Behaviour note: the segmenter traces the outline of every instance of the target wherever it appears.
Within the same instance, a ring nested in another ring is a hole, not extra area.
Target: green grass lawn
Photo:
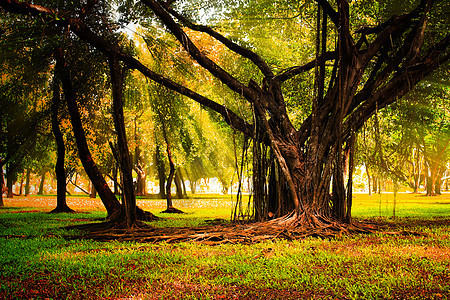
[[[0,212],[0,299],[306,299],[450,299],[450,196],[428,197],[406,194],[397,194],[396,219],[393,219],[393,194],[371,195],[355,194],[353,214],[357,219],[377,220],[388,226],[398,225],[398,230],[418,231],[423,235],[397,235],[379,234],[343,236],[325,240],[312,238],[296,241],[279,240],[252,245],[230,244],[211,246],[197,243],[153,244],[122,242],[98,242],[87,240],[71,240],[63,237],[80,233],[59,229],[64,226],[96,221],[106,215],[104,211],[91,208],[76,214],[47,214],[51,207],[40,206],[20,207],[10,202]],[[159,215],[166,219],[152,223],[156,226],[182,226],[203,225],[206,219],[229,218],[231,214],[230,198],[211,195],[202,199],[174,202],[177,207],[188,213],[183,215]],[[164,210],[164,202],[157,199],[139,199],[141,205],[153,212]]]

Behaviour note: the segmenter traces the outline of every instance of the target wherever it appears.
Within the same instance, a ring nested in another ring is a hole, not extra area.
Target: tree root
[[[140,221],[144,221],[148,222],[156,220],[159,220],[160,218],[150,212],[144,210],[138,207],[136,207],[136,209],[137,219]]]
[[[186,213],[174,207],[170,207],[165,210],[160,213],[163,213],[179,214],[184,214]]]
[[[106,228],[100,231],[98,227],[91,230],[83,224],[83,229],[88,231],[88,234],[80,237],[81,238],[98,240],[99,241],[112,241],[110,240],[145,242],[153,243],[164,242],[170,243],[192,241],[198,242],[211,245],[227,243],[233,243],[252,244],[264,241],[281,239],[292,240],[302,239],[310,236],[323,238],[325,239],[343,235],[348,235],[360,233],[368,233],[377,232],[374,226],[356,222],[349,224],[334,222],[326,222],[317,218],[309,218],[310,223],[303,223],[306,217],[297,216],[294,214],[288,216],[270,221],[246,224],[222,224],[211,226],[207,226],[188,228],[154,228],[150,226],[139,226],[130,230],[114,228]]]
[[[199,227],[183,228],[155,228],[146,224],[140,225],[128,230],[106,225],[102,228],[100,224],[93,224],[91,229],[88,224],[71,227],[87,231],[86,235],[75,237],[67,237],[71,239],[91,239],[99,241],[129,241],[154,243],[163,242],[171,243],[192,241],[212,245],[227,243],[238,244],[252,244],[264,241],[270,241],[283,239],[288,240],[296,240],[308,237],[317,237],[325,239],[333,238],[345,235],[379,233],[390,235],[423,235],[423,233],[403,230],[397,231],[393,230],[387,231],[381,226],[372,222],[356,221],[345,223],[319,216],[292,213],[283,217],[264,222],[241,224],[217,224]]]
[[[76,213],[76,211],[71,209],[70,207],[66,206],[62,207],[57,207],[48,213]]]

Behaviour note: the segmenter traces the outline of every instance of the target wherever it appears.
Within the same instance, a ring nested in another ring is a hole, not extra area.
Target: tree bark
[[[166,198],[165,184],[166,180],[165,169],[164,162],[161,156],[161,152],[159,144],[156,145],[155,158],[155,162],[157,169],[159,184],[159,197],[162,198]]]
[[[370,197],[372,194],[371,178],[368,165],[367,163],[364,163],[367,176],[368,180],[367,183],[368,181],[368,193]]]
[[[41,172],[41,178],[38,190],[37,195],[43,195],[44,193],[44,189],[45,179],[47,171],[45,167],[44,167]]]
[[[55,209],[50,212],[54,213],[67,212],[71,213],[74,212],[67,204],[66,199],[66,185],[65,158],[65,145],[63,135],[59,127],[58,112],[60,104],[60,87],[55,75],[54,77],[53,84],[53,96],[51,120],[52,128],[53,135],[54,135],[57,147],[57,161],[55,167],[55,171],[57,183],[57,204]]]
[[[173,162],[170,147],[166,140],[167,146],[167,150],[166,148],[169,165],[169,174],[166,182],[165,193],[166,191],[167,208],[166,210],[168,211],[173,208],[172,198],[171,191],[172,181],[174,176],[175,170],[175,166]]]
[[[114,124],[117,135],[117,139],[119,163],[122,179],[122,208],[125,214],[125,219],[126,227],[129,228],[133,227],[136,223],[137,219],[136,210],[136,200],[133,187],[132,166],[126,135],[126,131],[123,110],[123,71],[117,56],[112,54],[109,58],[109,63],[112,87],[113,103],[113,116]]]
[[[163,124],[163,136],[166,143],[167,148],[166,148],[168,160],[169,162],[169,174],[166,183],[166,189],[165,187],[166,194],[167,208],[161,213],[183,213],[182,211],[178,209],[173,206],[171,191],[172,182],[175,174],[176,169],[173,160],[171,152],[170,145],[167,135],[166,130],[164,123]]]
[[[3,194],[6,190],[4,179],[3,170],[3,165],[4,164],[0,164],[0,207],[3,207],[4,205],[3,198]],[[1,163],[1,159],[0,162]]]
[[[93,159],[89,149],[87,143],[76,101],[76,96],[69,75],[69,71],[66,65],[62,52],[57,52],[56,57],[57,60],[56,73],[60,79],[62,84],[64,94],[64,98],[68,108],[71,122],[78,150],[79,157],[88,176],[92,182],[100,197],[107,211],[109,217],[112,217],[116,213],[120,213],[121,209],[120,203],[110,189]]]
[[[185,182],[182,171],[182,168],[180,167],[178,167],[177,173],[181,183],[183,195],[184,198],[188,198]]]
[[[23,185],[25,174],[25,170],[22,170],[21,174],[21,178],[19,188],[19,194],[17,195],[21,196],[23,191]]]
[[[30,192],[30,180],[31,172],[30,168],[27,168],[26,173],[25,191],[25,196],[29,196]]]
[[[174,177],[174,181],[176,188],[176,197],[179,199],[183,199],[184,197],[183,189],[179,173],[180,173],[180,168],[178,167],[175,172]]]

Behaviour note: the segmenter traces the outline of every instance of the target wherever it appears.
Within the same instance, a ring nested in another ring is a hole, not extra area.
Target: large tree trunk
[[[66,197],[66,175],[64,163],[65,163],[65,145],[62,133],[59,126],[58,113],[59,108],[60,104],[60,87],[55,76],[53,83],[53,94],[52,113],[51,117],[52,129],[53,135],[54,135],[57,147],[57,161],[55,167],[55,171],[57,183],[57,203],[56,208],[51,211],[53,213],[70,213],[75,212],[67,206]]]
[[[122,180],[122,208],[125,215],[125,223],[127,228],[131,228],[135,225],[137,220],[136,207],[136,200],[133,187],[132,166],[126,135],[126,131],[123,110],[123,81],[124,75],[117,56],[112,54],[109,58],[111,80],[112,84],[113,106],[113,114],[114,124],[117,135],[117,139],[119,163]]]
[[[58,52],[56,56],[57,60],[56,73],[61,80],[63,88],[65,101],[67,105],[78,150],[79,157],[88,176],[99,194],[102,201],[107,211],[109,217],[115,216],[115,213],[120,213],[122,206],[110,189],[93,159],[87,144],[85,133],[82,124],[76,101],[76,97],[69,75],[62,53]]]

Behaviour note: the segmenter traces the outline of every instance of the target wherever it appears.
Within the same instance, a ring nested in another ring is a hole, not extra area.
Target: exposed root
[[[57,207],[48,213],[76,213],[76,211],[72,210],[70,207],[66,206],[62,207]]]
[[[293,240],[302,239],[310,236],[324,238],[333,238],[337,236],[361,233],[371,233],[377,231],[374,226],[356,222],[350,224],[342,223],[330,220],[319,219],[318,217],[305,214],[298,215],[293,213],[284,217],[265,222],[246,224],[222,224],[211,226],[206,226],[191,228],[155,228],[148,226],[139,226],[130,230],[111,228],[102,231],[97,229],[91,230],[87,228],[88,234],[81,237],[101,241],[112,241],[110,240],[145,242],[155,243],[164,241],[169,243],[191,241],[199,242],[212,245],[226,243],[236,243],[251,244],[263,241],[280,239]]]
[[[159,220],[160,218],[150,212],[144,210],[138,207],[136,208],[137,218],[138,220],[148,222],[156,220]]]
[[[163,213],[179,214],[184,214],[186,213],[174,207],[170,207],[165,210],[160,213]]]

